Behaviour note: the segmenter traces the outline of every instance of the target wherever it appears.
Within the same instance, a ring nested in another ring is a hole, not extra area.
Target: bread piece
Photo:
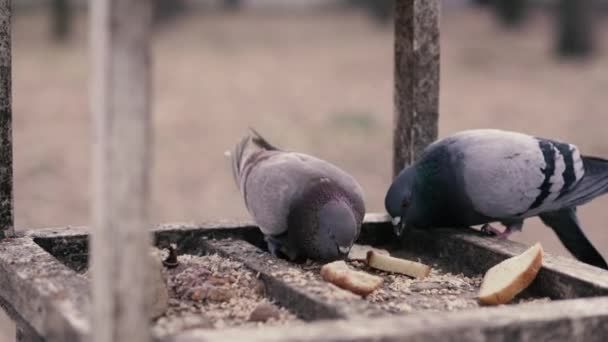
[[[340,260],[326,264],[322,267],[320,273],[323,279],[341,288],[345,289],[362,296],[367,296],[383,284],[383,278],[360,271],[350,269],[344,261]]]
[[[367,245],[362,245],[354,244],[351,249],[348,256],[348,260],[355,261],[366,261],[367,257],[367,252],[372,250],[380,254],[386,255],[390,255],[388,251],[384,249],[380,249]]]
[[[367,256],[367,264],[371,267],[380,270],[390,272],[403,274],[415,278],[425,278],[431,272],[431,267],[424,264],[412,261],[380,254],[374,251],[368,251]]]
[[[535,278],[542,265],[543,259],[543,250],[541,244],[537,243],[521,254],[505,260],[489,269],[484,276],[479,293],[479,303],[487,305],[495,305],[508,303],[518,294],[530,285]]]

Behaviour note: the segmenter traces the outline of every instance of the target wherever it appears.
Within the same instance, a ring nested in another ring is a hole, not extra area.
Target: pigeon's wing
[[[274,151],[282,151],[279,148],[271,144],[264,138],[254,129],[250,127],[252,142],[259,147],[265,150]]]
[[[302,153],[293,153],[305,166],[311,172],[327,178],[334,182],[338,187],[344,191],[351,204],[356,215],[358,222],[362,222],[365,213],[364,198],[364,193],[362,188],[355,178],[336,166],[321,159]]]
[[[331,164],[311,156],[299,153],[275,151],[268,151],[263,156],[248,173],[244,187],[245,198],[248,209],[264,233],[268,235],[276,235],[284,232],[287,227],[287,220],[292,203],[299,198],[310,185],[319,180],[325,178],[335,182],[339,188],[343,189],[353,205],[358,221],[361,222],[365,212],[362,189],[352,177]]]
[[[311,183],[322,178],[326,178],[336,183],[339,188],[344,190],[352,205],[359,222],[363,220],[365,209],[363,201],[363,191],[353,177],[326,161],[304,154],[284,151],[272,145],[251,128],[251,134],[243,139],[237,144],[232,153],[232,170],[234,178],[245,200],[246,207],[264,234],[269,235],[275,235],[282,234],[287,228],[287,220],[292,202],[297,199],[307,188]]]
[[[252,128],[250,128],[251,133],[243,138],[241,140],[234,148],[231,154],[232,165],[231,165],[233,177],[240,191],[243,191],[243,185],[249,171],[258,163],[274,153],[266,153],[273,151],[281,151],[280,149],[272,145],[257,132]]]
[[[490,218],[506,218],[534,216],[551,208],[555,210],[560,208],[555,201],[561,196],[563,196],[580,181],[584,173],[583,164],[577,148],[573,145],[513,132],[497,130],[474,130],[462,132],[445,139],[440,142],[450,150],[451,161],[461,182],[467,197],[477,212]]]
[[[562,243],[575,257],[581,261],[604,269],[608,269],[608,265],[604,259],[594,247],[584,234],[581,228],[574,208],[568,208],[556,211],[543,213],[539,215],[542,221],[548,226],[553,229]]]
[[[256,162],[250,165],[245,178],[242,183],[242,189],[248,210],[265,235],[275,235],[282,234],[287,228],[287,221],[291,205],[305,190],[314,179],[320,177],[315,173],[310,171],[306,164],[301,161],[294,153],[275,151],[268,151],[255,157]]]

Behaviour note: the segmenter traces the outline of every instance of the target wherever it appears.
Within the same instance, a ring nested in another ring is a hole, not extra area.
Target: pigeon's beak
[[[349,246],[338,246],[338,251],[343,255],[347,255],[350,251],[351,247]]]
[[[402,216],[397,216],[392,219],[393,228],[394,232],[397,237],[401,237],[406,228],[406,223]]]

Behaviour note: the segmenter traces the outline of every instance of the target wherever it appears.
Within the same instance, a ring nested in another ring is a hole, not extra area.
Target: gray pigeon
[[[306,258],[314,260],[335,260],[346,256],[360,232],[361,225],[365,212],[362,189],[353,177],[330,163],[305,154],[280,150],[269,143],[256,132],[252,130],[252,134],[242,139],[232,152],[232,167],[234,178],[245,200],[245,205],[264,235],[270,252],[276,256],[286,257],[290,260],[302,260]]]
[[[608,160],[580,155],[577,147],[570,144],[508,131],[481,129],[464,131],[442,139],[428,146],[417,162],[401,171],[388,190],[385,200],[386,211],[393,217],[398,236],[406,226],[424,227],[458,227],[484,224],[483,230],[506,239],[513,230],[521,230],[524,219],[537,216],[556,233],[561,242],[575,257],[584,262],[608,270],[606,262],[582,232],[576,213],[576,207],[608,192]],[[507,227],[503,233],[491,226],[490,222],[499,222]]]

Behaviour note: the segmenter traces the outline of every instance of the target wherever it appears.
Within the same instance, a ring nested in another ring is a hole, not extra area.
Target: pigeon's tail
[[[605,260],[584,234],[581,228],[576,212],[576,208],[567,208],[556,211],[543,213],[539,215],[542,221],[548,226],[553,229],[562,243],[575,257],[581,261],[604,269],[608,269],[608,265]]]
[[[586,203],[595,198],[608,192],[608,160],[600,158],[588,156],[582,156],[585,173],[580,181],[568,194],[564,196],[562,203],[564,206],[571,207],[575,207]]]
[[[244,170],[248,163],[254,163],[258,158],[250,158],[260,151],[275,151],[279,149],[272,145],[266,140],[256,131],[252,128],[250,128],[251,133],[243,138],[234,148],[231,154],[232,162],[232,171],[235,182],[240,188],[242,171]]]
[[[608,160],[601,158],[589,156],[582,156],[584,167],[587,174],[591,173],[592,174],[601,174],[605,175],[608,174]]]
[[[240,178],[241,172],[244,162],[245,151],[250,141],[250,136],[246,136],[235,146],[231,154],[232,167],[232,171],[235,182],[240,188]]]
[[[258,146],[259,147],[266,150],[281,150],[271,144],[257,132],[257,131],[250,127],[251,135],[252,142]]]

